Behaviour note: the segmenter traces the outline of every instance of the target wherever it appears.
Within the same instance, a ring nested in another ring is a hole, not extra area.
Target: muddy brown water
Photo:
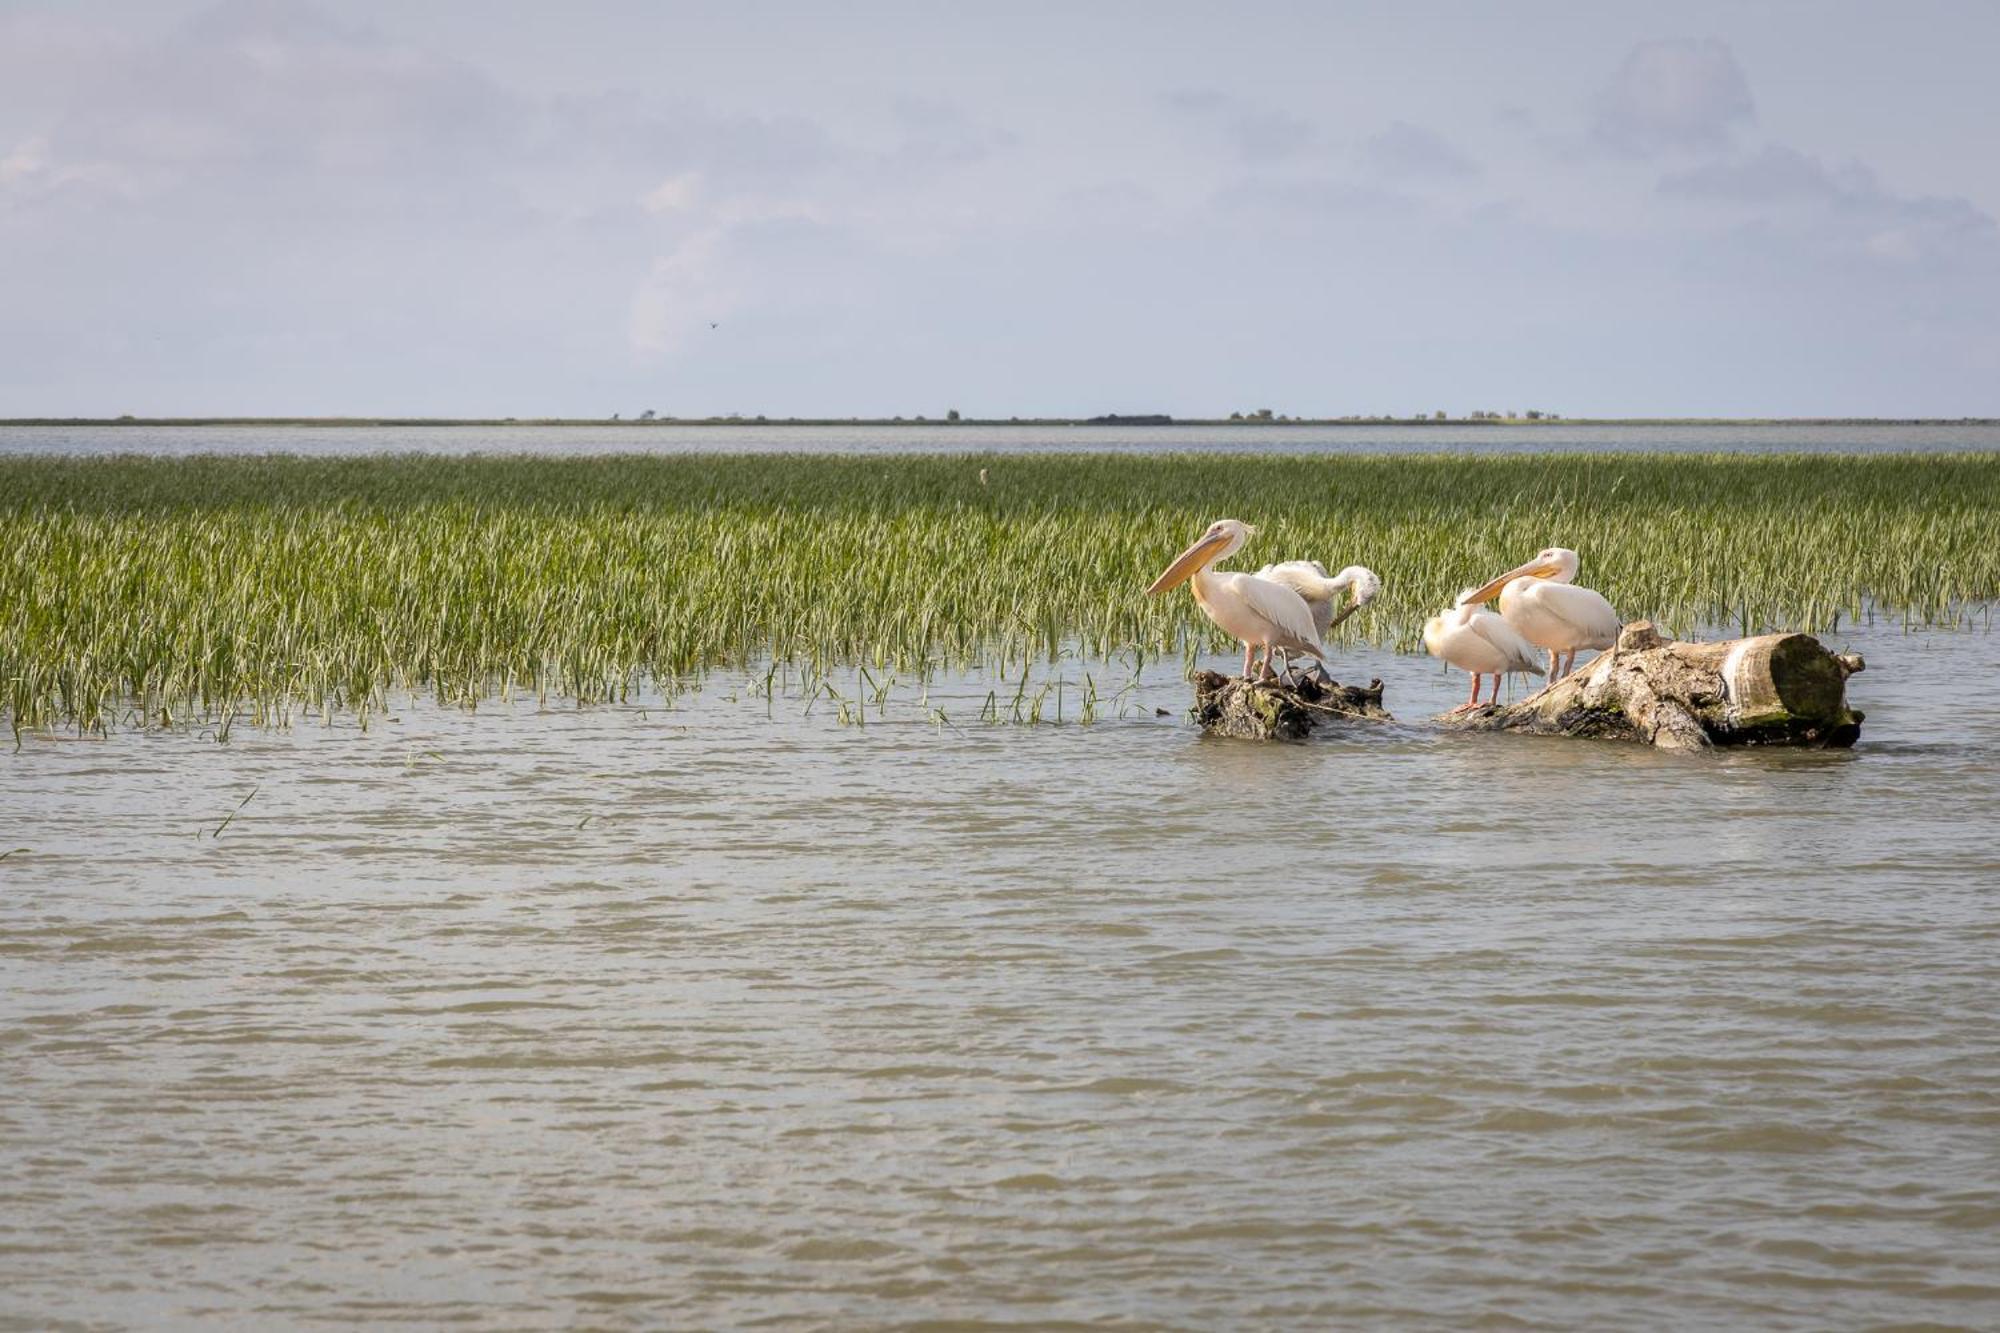
[[[404,700],[376,723],[80,739],[31,735],[1,762],[0,864],[0,1325],[11,1327],[484,1327],[1835,1328],[2000,1326],[2000,695],[2000,634],[1876,625],[1828,636],[1870,661],[1850,691],[1869,719],[1855,751],[1674,757],[1605,744],[1360,726],[1297,748],[1206,740],[1186,727],[1180,663],[1155,665],[1091,726],[1077,726],[1072,662],[1062,727],[981,724],[989,681],[958,679],[868,713],[865,727],[723,672],[692,696],[585,710],[520,701],[467,713]],[[1450,705],[1463,687],[1421,659],[1348,651],[1342,674],[1380,677],[1406,720]]]

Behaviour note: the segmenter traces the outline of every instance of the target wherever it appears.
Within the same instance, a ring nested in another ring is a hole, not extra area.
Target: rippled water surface
[[[1832,1328],[2000,1326],[2000,847],[2000,635],[1877,628],[1829,636],[1870,659],[1851,691],[1869,720],[1855,752],[1675,758],[1601,743],[1436,734],[1416,722],[1463,689],[1418,659],[1348,652],[1341,675],[1382,675],[1403,725],[1362,726],[1297,748],[1204,740],[1185,725],[1179,664],[1155,669],[1089,727],[1075,725],[1077,663],[1068,663],[1064,726],[982,725],[978,679],[868,711],[865,727],[725,675],[680,701],[578,711],[519,702],[464,714],[412,702],[372,725],[301,723],[289,731],[26,739],[1,770],[0,888],[0,1324],[29,1327],[475,1324],[514,1327]]]

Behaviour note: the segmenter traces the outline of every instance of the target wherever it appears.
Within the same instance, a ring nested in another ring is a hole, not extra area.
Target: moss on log
[[[1714,643],[1665,640],[1650,622],[1625,625],[1615,646],[1565,678],[1514,704],[1485,706],[1436,719],[1445,726],[1465,730],[1504,731],[1636,741],[1675,751],[1700,751],[1719,746],[1764,745],[1845,749],[1856,742],[1864,715],[1846,705],[1845,680],[1865,667],[1859,655],[1834,655],[1809,634],[1778,634]]]
[[[1205,730],[1218,735],[1248,739],[1304,740],[1320,723],[1353,719],[1393,720],[1382,704],[1383,686],[1378,678],[1365,687],[1349,686],[1308,676],[1291,686],[1274,681],[1253,682],[1210,671],[1196,671],[1191,678],[1196,689],[1194,718]]]

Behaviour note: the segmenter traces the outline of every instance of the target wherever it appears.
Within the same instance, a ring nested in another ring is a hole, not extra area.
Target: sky
[[[2000,414],[2000,8],[1986,0],[1513,3],[822,3],[461,0],[0,0],[0,415],[821,415],[1372,414],[1540,410],[1575,416],[1991,416]]]

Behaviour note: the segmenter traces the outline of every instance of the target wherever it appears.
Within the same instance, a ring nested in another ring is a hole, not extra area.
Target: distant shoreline
[[[1862,427],[1906,426],[1985,427],[2000,425],[2000,417],[1924,418],[1920,417],[1864,418],[1818,417],[1741,418],[1711,417],[1655,418],[1291,418],[1280,420],[1211,418],[1051,417],[947,420],[940,418],[783,418],[752,417],[684,418],[446,418],[424,417],[127,417],[109,418],[57,417],[0,418],[0,428],[240,427],[289,427],[322,429],[491,427],[672,429],[677,428],[835,427],[956,429],[1066,427],[1128,429],[1168,429],[1176,427],[1268,429],[1290,427],[1374,429],[1628,427],[1742,427],[1765,426]]]

